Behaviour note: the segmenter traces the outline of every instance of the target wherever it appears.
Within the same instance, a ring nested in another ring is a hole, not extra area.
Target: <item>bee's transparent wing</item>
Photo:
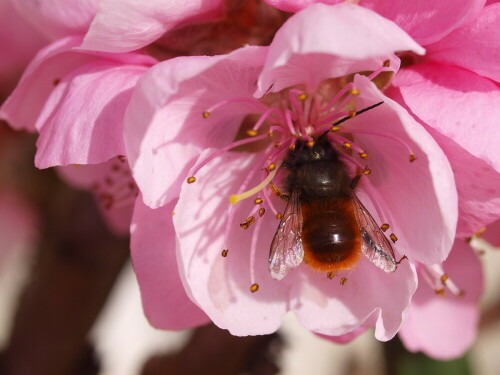
[[[369,212],[356,196],[354,194],[353,199],[355,206],[355,212],[357,220],[361,233],[362,244],[361,245],[361,249],[363,253],[372,263],[386,272],[396,272],[397,264],[392,246]]]
[[[297,192],[292,192],[291,196],[279,225],[273,239],[270,250],[269,261],[269,267],[272,278],[279,280],[283,279],[290,269],[298,266],[303,261],[304,253],[301,237],[302,227],[302,216]]]

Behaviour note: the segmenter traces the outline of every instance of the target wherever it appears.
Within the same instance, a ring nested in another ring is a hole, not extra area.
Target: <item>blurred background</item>
[[[346,345],[335,344],[320,338],[301,327],[290,313],[280,331],[274,335],[242,338],[234,337],[212,325],[180,332],[158,331],[149,326],[142,312],[139,290],[129,259],[129,243],[126,235],[117,236],[108,230],[92,193],[75,189],[62,181],[55,170],[37,170],[33,165],[36,135],[13,131],[3,121],[0,125],[0,375],[74,375],[239,374],[333,375],[390,374],[467,374],[496,375],[500,373],[500,250],[491,246],[481,238],[473,239],[473,245],[482,256],[487,287],[481,302],[482,318],[477,342],[463,358],[446,362],[432,360],[424,355],[407,352],[397,338],[387,343],[377,342],[370,331]],[[0,46],[3,52],[0,62],[0,103],[8,96],[35,52],[48,42],[11,11],[9,1],[0,0]]]

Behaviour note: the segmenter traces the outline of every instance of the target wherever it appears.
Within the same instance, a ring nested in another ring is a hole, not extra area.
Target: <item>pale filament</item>
[[[261,220],[257,220],[255,224],[254,232],[252,236],[251,246],[250,251],[250,274],[251,284],[255,284],[255,260],[256,256],[257,242],[259,237],[260,229],[262,225],[263,221]]]
[[[195,167],[191,173],[195,176],[205,165],[218,156],[231,149],[240,146],[258,141],[263,139],[270,138],[266,133],[262,135],[256,136],[249,138],[245,138],[241,140],[233,142],[218,150],[210,154],[205,158],[197,165]]]
[[[267,108],[266,106],[259,101],[255,99],[243,97],[236,97],[238,98],[233,98],[224,100],[215,104],[206,110],[207,113],[210,113],[219,108],[226,105],[236,103],[242,103],[251,104],[258,108],[260,110],[264,112]]]
[[[369,135],[378,136],[393,140],[394,141],[400,144],[407,149],[410,155],[414,155],[413,151],[409,145],[402,139],[398,137],[384,132],[370,131],[369,130],[353,129],[349,128],[345,129],[343,127],[342,132],[354,134],[362,134]]]

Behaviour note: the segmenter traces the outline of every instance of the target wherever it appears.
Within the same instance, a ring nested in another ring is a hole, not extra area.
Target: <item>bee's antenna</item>
[[[336,126],[346,121],[359,115],[360,114],[379,106],[383,104],[384,102],[382,101],[380,102],[365,108],[358,111],[351,112],[350,115],[344,117],[332,124],[332,127]],[[330,129],[321,134],[321,136],[317,139],[320,139],[326,136],[330,131]]]

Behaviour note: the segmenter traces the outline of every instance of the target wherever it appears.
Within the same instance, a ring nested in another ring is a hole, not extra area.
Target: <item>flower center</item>
[[[239,191],[229,197],[230,205],[225,231],[223,257],[227,257],[229,253],[227,246],[229,235],[235,226],[235,204],[245,199],[262,194],[254,200],[255,204],[243,221],[239,221],[239,225],[243,230],[254,229],[250,251],[251,292],[256,292],[259,288],[254,275],[254,265],[257,248],[257,241],[262,221],[257,218],[263,216],[269,209],[279,220],[283,215],[275,208],[271,197],[289,199],[289,192],[281,192],[274,182],[283,180],[280,167],[290,150],[294,150],[299,140],[312,149],[319,137],[324,137],[337,148],[343,150],[341,157],[343,162],[358,175],[368,175],[373,171],[364,163],[369,157],[369,153],[354,141],[356,137],[369,136],[384,137],[401,145],[408,150],[410,163],[416,159],[410,146],[403,140],[391,134],[377,131],[345,128],[339,125],[360,114],[383,104],[383,102],[375,103],[367,108],[356,110],[353,98],[361,94],[352,81],[345,83],[342,78],[325,80],[315,92],[307,92],[300,86],[292,87],[277,93],[269,93],[260,99],[244,97],[230,98],[215,104],[201,114],[205,119],[217,113],[221,108],[236,103],[247,103],[255,107],[255,123],[246,130],[247,137],[235,141],[209,155],[195,166],[187,182],[192,183],[196,181],[195,174],[209,162],[225,152],[260,142],[267,142],[267,146],[262,151],[261,161],[250,171],[241,185]],[[374,204],[380,219],[386,221],[384,210],[376,203],[380,200],[377,190],[368,182],[364,188]],[[384,72],[391,71],[387,61],[383,66],[367,76],[371,81]],[[249,185],[259,171],[262,175],[260,183],[249,189]],[[395,243],[398,237],[392,233],[389,238]],[[390,227],[387,223],[380,228],[384,231]]]

